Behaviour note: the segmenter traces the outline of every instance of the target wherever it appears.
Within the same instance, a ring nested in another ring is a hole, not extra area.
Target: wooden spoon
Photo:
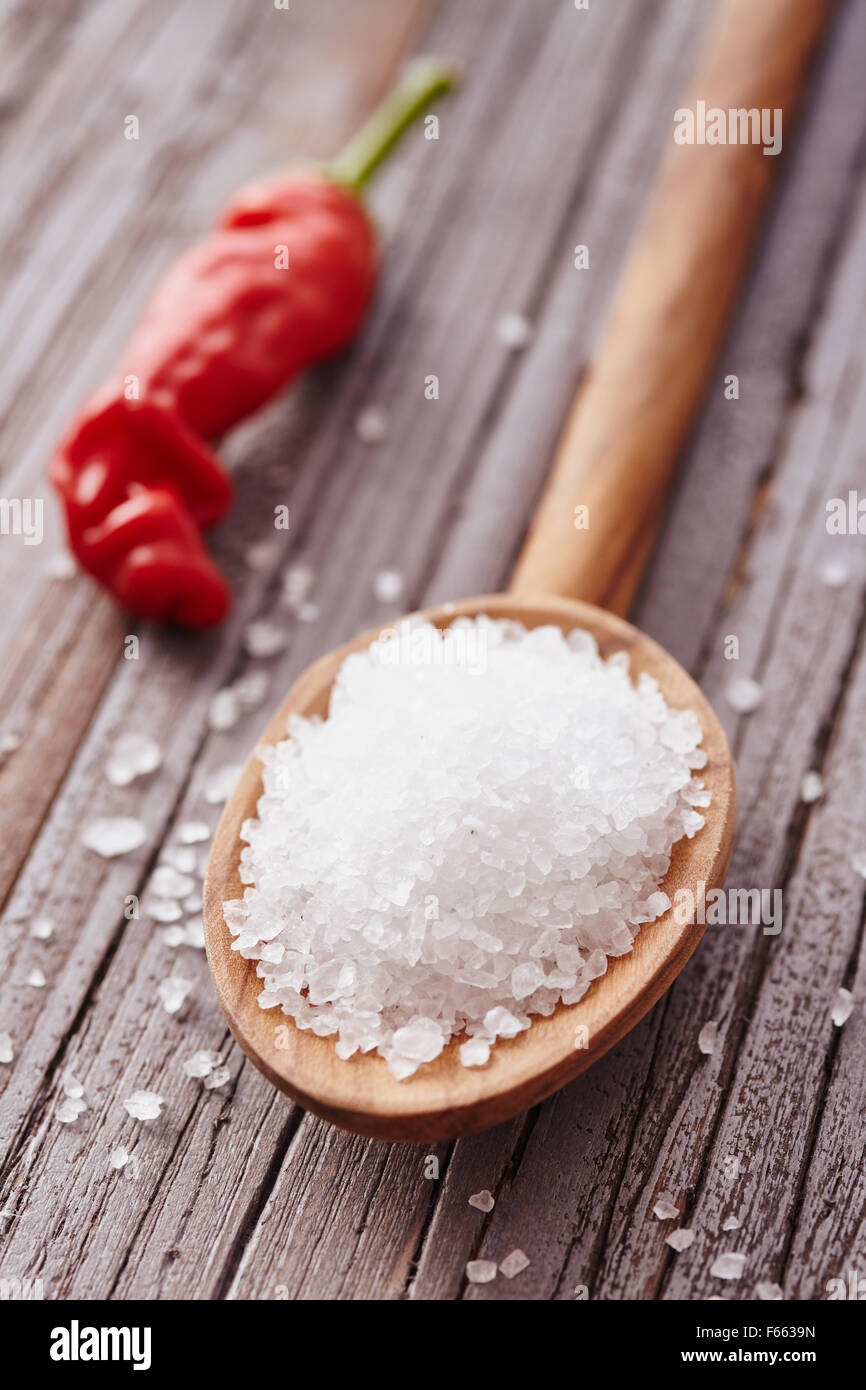
[[[671,707],[692,707],[700,720],[708,763],[702,775],[713,795],[702,831],[676,845],[663,888],[673,902],[679,889],[710,891],[723,883],[732,850],[736,813],[734,769],[725,734],[704,696],[676,660],[616,614],[626,612],[649,554],[666,487],[718,345],[775,161],[753,145],[672,145],[622,280],[606,330],[575,404],[533,527],[507,595],[480,597],[428,610],[424,615],[441,628],[463,614],[517,619],[529,627],[550,623],[592,631],[603,655],[627,649],[633,675],[654,675]],[[641,1018],[673,981],[697,945],[705,927],[676,921],[674,910],[640,931],[630,954],[613,960],[579,1003],[560,1007],[512,1040],[499,1040],[484,1068],[464,1068],[457,1057],[458,1038],[407,1081],[397,1082],[376,1053],[338,1059],[332,1038],[319,1038],[276,1010],[260,1010],[256,964],[234,953],[222,913],[223,902],[243,895],[239,875],[240,827],[254,813],[262,789],[259,760],[252,753],[226,806],[213,841],[205,884],[204,923],[208,957],[218,997],[240,1047],[268,1078],[305,1107],[349,1130],[381,1138],[424,1142],[463,1135],[500,1122],[541,1100],[595,1061]],[[694,94],[709,106],[793,109],[795,94],[828,7],[818,0],[725,0],[694,79]],[[259,743],[272,744],[284,737],[289,713],[327,716],[331,685],[345,656],[372,643],[381,627],[320,658],[304,672],[270,722]],[[589,528],[575,530],[576,507],[589,507]]]

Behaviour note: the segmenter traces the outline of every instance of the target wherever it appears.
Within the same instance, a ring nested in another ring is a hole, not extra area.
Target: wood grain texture
[[[401,43],[453,54],[473,75],[443,116],[439,142],[410,144],[376,187],[376,203],[390,247],[375,315],[356,346],[231,442],[240,505],[214,544],[237,586],[238,610],[221,636],[190,641],[143,630],[140,661],[121,661],[116,618],[84,580],[51,581],[46,568],[58,535],[50,508],[42,548],[0,538],[4,667],[25,677],[3,685],[3,722],[28,739],[53,680],[71,692],[68,728],[43,745],[43,806],[8,862],[0,1014],[17,1045],[14,1065],[1,1068],[3,1276],[42,1274],[53,1297],[454,1299],[466,1293],[465,1260],[522,1246],[533,1262],[521,1276],[467,1291],[481,1298],[661,1297],[753,1297],[757,1279],[778,1277],[788,1297],[824,1296],[827,1279],[863,1263],[863,1002],[841,1031],[826,1024],[838,983],[863,998],[862,880],[843,871],[859,842],[863,549],[825,534],[823,503],[841,487],[865,487],[861,406],[864,218],[855,204],[866,140],[866,8],[843,2],[782,169],[782,184],[675,493],[635,620],[699,678],[737,747],[742,819],[730,883],[784,889],[783,933],[712,929],[664,1002],[586,1074],[521,1120],[430,1150],[353,1138],[288,1104],[231,1046],[200,952],[168,957],[155,926],[122,918],[125,895],[145,892],[159,848],[180,819],[216,816],[200,795],[209,772],[244,757],[262,721],[256,710],[225,734],[207,729],[210,694],[247,669],[268,669],[271,705],[315,656],[389,616],[371,595],[376,570],[396,566],[407,579],[403,607],[500,589],[510,570],[609,297],[701,35],[706,9],[687,0],[597,6],[582,14],[553,0],[505,11],[498,0],[406,6],[333,4],[291,6],[292,42],[275,38],[267,6],[211,4],[207,26],[189,4],[18,6],[6,40],[23,61],[3,78],[3,181],[17,193],[0,207],[5,328],[16,349],[0,359],[0,420],[5,496],[37,496],[45,458],[66,416],[109,364],[160,266],[205,224],[235,183],[306,145],[329,152],[380,88]],[[315,566],[319,622],[293,626],[288,651],[264,665],[243,654],[244,622],[280,609],[279,571],[301,557]],[[164,769],[146,784],[116,793],[101,774],[108,746],[132,717],[166,747]],[[150,837],[137,855],[107,864],[79,848],[80,825],[97,813],[139,813]],[[725,707],[724,636],[740,637],[740,665],[765,683],[765,704],[745,721]],[[700,1235],[693,1250],[675,1257],[649,1209],[666,1186]],[[223,1047],[233,1081],[214,1093],[185,1077],[180,1063],[199,1047]],[[243,553],[266,533],[275,503],[291,506],[292,529],[267,569],[248,569]],[[91,1109],[71,1128],[53,1118],[66,1069],[83,1080]],[[370,402],[388,406],[391,433],[375,450],[354,438],[353,416]],[[119,1099],[146,1084],[166,1096],[162,1120],[148,1126],[129,1121]],[[536,334],[523,354],[506,354],[495,340],[502,311],[526,312]],[[729,1286],[708,1278],[709,1254],[737,1243],[748,1255],[746,1278]],[[174,969],[196,983],[179,1018],[160,1010],[155,988]],[[815,579],[826,548],[851,550],[849,583],[833,591]],[[828,793],[811,811],[799,803],[799,780],[809,765],[823,769]],[[137,109],[149,134],[133,152],[117,143],[118,122]],[[714,1056],[696,1052],[697,1031],[711,1017],[723,1023]],[[33,943],[27,925],[43,911],[57,923],[51,942]],[[487,1217],[466,1204],[484,1186],[498,1198]],[[721,1239],[722,1217],[741,1202],[743,1227]],[[118,1174],[108,1159],[121,1141],[136,1160]],[[590,244],[591,272],[573,270],[575,243]],[[724,373],[740,374],[740,400],[722,398]],[[423,380],[440,374],[441,401],[424,402]],[[45,990],[23,984],[34,963],[46,971]],[[749,1174],[730,1184],[729,1152]]]

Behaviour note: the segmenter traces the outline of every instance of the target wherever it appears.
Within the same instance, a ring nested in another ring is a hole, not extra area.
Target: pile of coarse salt
[[[660,886],[675,842],[700,830],[709,795],[693,773],[706,762],[695,712],[670,709],[654,680],[644,674],[633,686],[625,652],[602,661],[591,634],[549,626],[533,630],[484,617],[456,620],[444,635],[422,621],[346,659],[334,685],[327,721],[292,716],[285,741],[262,751],[264,789],[256,819],[243,823],[242,898],[223,905],[235,950],[259,963],[262,1008],[281,1006],[299,1027],[338,1037],[339,1056],[377,1049],[399,1080],[438,1056],[453,1035],[466,1032],[459,1054],[464,1065],[483,1065],[496,1038],[514,1036],[561,1002],[575,1003],[607,968],[607,959],[628,952],[641,925],[656,920],[671,904]]]

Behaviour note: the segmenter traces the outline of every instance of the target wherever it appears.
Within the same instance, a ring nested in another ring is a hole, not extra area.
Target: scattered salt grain
[[[25,984],[34,988],[43,988],[46,984],[46,978],[42,970],[37,967],[33,967],[29,972],[25,978]]]
[[[485,1189],[470,1196],[467,1203],[472,1207],[486,1213],[490,1212],[493,1208],[495,1204],[495,1200],[489,1190]]]
[[[49,919],[44,917],[40,917],[33,922],[30,929],[30,934],[33,938],[44,941],[50,939],[54,932],[54,923]]]
[[[382,570],[375,576],[373,588],[376,599],[381,602],[386,603],[394,602],[400,598],[404,589],[404,582],[401,574],[393,570]]]
[[[459,617],[445,635],[423,620],[413,625],[408,659],[393,660],[388,642],[349,656],[337,676],[326,721],[292,716],[285,741],[263,750],[263,797],[242,830],[241,899],[223,905],[236,952],[258,963],[261,1008],[281,1007],[300,1027],[338,1038],[341,1057],[377,1050],[400,1080],[438,1056],[454,1034],[469,1033],[459,1052],[463,1065],[482,1065],[497,1038],[513,1038],[562,1002],[575,1003],[607,969],[608,958],[630,950],[637,931],[670,905],[661,889],[675,841],[700,830],[708,797],[696,774],[706,762],[695,712],[669,708],[656,682],[644,674],[633,685],[625,652],[603,661],[590,634],[545,626],[528,632],[515,623]]]
[[[741,714],[747,714],[756,710],[763,700],[763,689],[757,682],[750,678],[743,676],[735,676],[728,682],[725,692],[727,700],[732,709]]]
[[[278,558],[281,548],[280,542],[273,537],[253,543],[244,551],[244,561],[247,567],[255,571],[266,569]]]
[[[302,623],[309,624],[316,622],[320,616],[320,608],[316,603],[308,601],[302,604],[297,611],[297,617]]]
[[[183,900],[182,905],[184,911],[188,913],[197,913],[201,911],[203,906],[203,900],[200,892],[197,890]]]
[[[804,774],[801,782],[800,793],[801,800],[806,804],[810,804],[819,800],[824,795],[824,784],[820,775],[814,771],[809,771]]]
[[[128,785],[137,778],[155,771],[161,764],[163,755],[160,746],[152,739],[140,733],[129,732],[121,735],[116,739],[105,767],[105,774],[109,782],[116,786],[121,787]]]
[[[469,1282],[475,1284],[485,1284],[494,1280],[497,1272],[497,1265],[494,1261],[480,1260],[468,1262],[466,1266],[466,1274]]]
[[[244,645],[249,655],[254,658],[268,658],[276,655],[284,650],[288,644],[289,634],[285,628],[266,620],[257,620],[247,625],[244,632]]]
[[[84,1086],[73,1075],[67,1074],[62,1084],[62,1088],[66,1097],[77,1100],[84,1098]]]
[[[681,1252],[687,1249],[693,1244],[695,1237],[693,1230],[689,1228],[681,1228],[669,1234],[666,1238],[666,1243],[677,1252]]]
[[[87,1110],[86,1102],[80,1098],[66,1098],[60,1104],[55,1112],[55,1117],[61,1124],[73,1124],[81,1114]]]
[[[530,1261],[523,1250],[516,1248],[500,1262],[499,1269],[502,1274],[509,1279],[514,1278],[530,1265]]]
[[[195,872],[197,857],[194,847],[178,846],[167,846],[160,851],[160,865],[166,865],[182,874],[188,875]]]
[[[718,1033],[718,1022],[712,1021],[703,1026],[698,1037],[698,1047],[701,1053],[707,1055],[711,1055],[715,1049]]]
[[[72,578],[76,572],[76,565],[71,555],[65,551],[61,551],[51,557],[47,566],[47,573],[50,578],[65,580]]]
[[[659,1193],[652,1210],[655,1217],[659,1220],[667,1220],[677,1218],[680,1214],[679,1209],[670,1193],[664,1191]]]
[[[852,856],[850,861],[852,869],[861,877],[866,878],[866,852],[862,851],[858,851]]]
[[[761,1282],[756,1287],[756,1292],[757,1298],[761,1301],[779,1301],[783,1300],[784,1296],[782,1288],[776,1283],[768,1282]]]
[[[710,1271],[710,1276],[728,1280],[739,1279],[742,1275],[746,1259],[745,1253],[730,1253],[718,1256],[711,1266]]]
[[[178,824],[178,838],[182,844],[187,845],[208,841],[211,837],[211,831],[207,824],[201,821],[189,821]]]
[[[0,738],[0,754],[15,752],[21,746],[21,739],[16,735],[9,733],[5,733]]]
[[[82,840],[86,847],[106,858],[116,857],[131,852],[146,842],[147,834],[144,825],[137,819],[125,817],[99,818],[87,826],[82,836]]]
[[[501,344],[510,350],[520,350],[526,347],[532,338],[532,328],[528,320],[518,313],[511,312],[502,315],[498,321],[497,328],[497,336]]]
[[[207,780],[203,789],[203,798],[208,804],[217,805],[224,803],[232,792],[242,770],[242,765],[226,765],[215,771]]]
[[[14,1053],[13,1040],[11,1036],[8,1032],[0,1032],[0,1063],[4,1064],[8,1064],[12,1062],[14,1058]]]
[[[234,727],[240,716],[240,704],[236,692],[231,688],[224,688],[216,693],[211,699],[208,710],[208,724],[211,730],[217,732],[227,731]]]
[[[162,940],[164,945],[169,948],[174,948],[184,944],[185,938],[185,932],[183,927],[177,926],[168,926],[161,934]]]
[[[221,1060],[219,1052],[207,1050],[199,1050],[193,1056],[183,1063],[183,1068],[186,1074],[193,1078],[201,1079],[209,1076],[216,1066],[220,1066]]]
[[[741,1223],[739,1219],[735,1216],[731,1215],[724,1220],[722,1224],[722,1231],[728,1231],[740,1229]]]
[[[232,685],[231,690],[239,703],[242,710],[250,710],[258,708],[264,700],[270,684],[270,676],[264,671],[250,671],[240,678]]]
[[[194,880],[170,865],[160,865],[154,872],[150,881],[150,888],[160,898],[179,900],[188,895],[196,886]]]
[[[205,949],[203,922],[202,918],[198,916],[188,920],[183,929],[183,944],[196,949]]]
[[[381,443],[387,438],[389,431],[389,418],[387,414],[381,407],[371,406],[362,410],[357,416],[355,422],[355,432],[358,439],[363,443],[370,445]]]
[[[170,1014],[177,1013],[194,987],[194,981],[183,977],[172,976],[161,982],[158,987],[157,993],[165,1011]]]
[[[289,567],[282,576],[282,601],[284,605],[295,611],[307,600],[314,578],[312,569],[304,563],[298,563]]]
[[[164,1102],[163,1098],[156,1093],[144,1090],[139,1090],[123,1101],[123,1105],[132,1118],[142,1121],[148,1121],[158,1118]]]
[[[849,578],[849,570],[845,563],[839,560],[830,560],[822,563],[818,569],[818,577],[820,582],[829,588],[841,588],[846,584]]]
[[[177,900],[153,898],[148,900],[146,909],[148,916],[154,921],[161,923],[171,923],[179,920],[182,915],[182,909]]]
[[[130,1155],[124,1146],[118,1146],[111,1152],[110,1159],[110,1166],[114,1169],[122,1169],[129,1161]]]
[[[839,1028],[844,1025],[852,1013],[854,1006],[854,998],[851,992],[845,988],[839,988],[831,1013],[832,1023]]]
[[[231,1074],[229,1069],[225,1064],[214,1068],[204,1080],[204,1088],[210,1090],[221,1088],[231,1079]]]

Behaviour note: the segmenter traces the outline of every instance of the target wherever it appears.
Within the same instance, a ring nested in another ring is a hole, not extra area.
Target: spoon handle
[[[511,592],[525,596],[547,594],[583,599],[625,615],[634,597],[662,518],[667,485],[699,403],[729,316],[778,159],[764,149],[787,131],[810,60],[833,7],[832,0],[721,0],[684,103],[672,121],[670,142],[641,227],[631,248],[602,336],[576,395],[543,496],[511,582]],[[764,112],[761,143],[746,142],[757,128],[735,129],[743,143],[697,143],[722,129],[712,109],[721,110],[727,137],[730,111]],[[677,143],[691,135],[696,143]]]

